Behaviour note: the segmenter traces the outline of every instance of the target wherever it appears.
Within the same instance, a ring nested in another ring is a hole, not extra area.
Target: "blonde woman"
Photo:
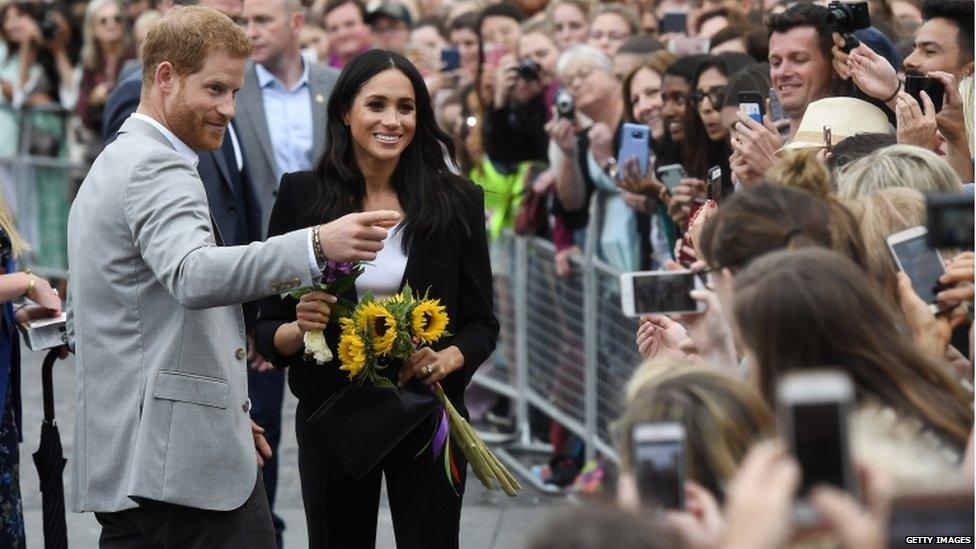
[[[118,76],[125,62],[135,56],[129,29],[129,23],[124,17],[117,0],[93,0],[85,10],[83,40],[80,56],[82,73],[80,82],[76,110],[85,127],[100,135],[103,109],[107,98],[116,85]]]
[[[932,152],[916,146],[899,144],[883,148],[843,167],[836,173],[839,198],[850,199],[858,198],[883,188],[899,186],[912,188],[924,193],[933,192],[955,192],[962,191],[962,185],[957,174],[943,158]]]
[[[632,428],[640,423],[669,421],[683,424],[687,435],[687,478],[714,495],[719,501],[723,500],[726,487],[749,448],[760,440],[775,434],[774,418],[770,409],[756,390],[747,384],[714,369],[695,365],[686,359],[648,362],[634,373],[628,385],[626,409],[615,425],[614,430],[621,466],[620,484],[621,504],[636,505],[632,457],[633,447]]]
[[[4,199],[0,195],[0,302],[3,308],[0,318],[0,412],[0,547],[26,547],[19,482],[19,454],[18,443],[20,428],[20,343],[16,324],[31,319],[59,315],[61,311],[61,300],[48,282],[27,271],[17,272],[14,259],[28,248],[14,226],[12,217]],[[28,298],[38,305],[14,308],[11,301],[24,297]]]

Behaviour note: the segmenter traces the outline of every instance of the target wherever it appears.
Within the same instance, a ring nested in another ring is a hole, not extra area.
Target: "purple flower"
[[[324,284],[330,284],[335,282],[342,278],[348,276],[352,273],[356,266],[356,262],[337,262],[329,260],[322,272],[322,278],[321,282]]]

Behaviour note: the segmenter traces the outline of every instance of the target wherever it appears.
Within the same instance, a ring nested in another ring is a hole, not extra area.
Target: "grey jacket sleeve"
[[[172,150],[150,156],[129,180],[124,193],[124,215],[135,244],[143,259],[159,281],[182,306],[197,309],[245,302],[311,285],[311,276],[307,256],[307,229],[298,230],[261,242],[255,242],[245,246],[216,246],[206,194],[198,175],[189,163]]]

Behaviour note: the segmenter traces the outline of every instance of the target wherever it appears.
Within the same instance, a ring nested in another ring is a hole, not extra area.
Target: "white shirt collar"
[[[260,87],[264,88],[273,82],[278,82],[284,90],[283,84],[269,71],[262,65],[262,64],[256,63],[255,66],[256,73]],[[302,57],[303,67],[303,72],[301,78],[295,85],[292,90],[285,90],[292,92],[309,83],[310,68],[310,64]]]
[[[133,112],[130,116],[148,123],[161,132],[172,145],[179,154],[185,157],[196,169],[199,159],[198,154],[188,146],[171,131],[161,123],[152,117],[137,112]]]

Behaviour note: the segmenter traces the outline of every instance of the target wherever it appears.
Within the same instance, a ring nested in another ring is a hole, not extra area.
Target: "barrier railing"
[[[584,254],[571,259],[572,274],[561,278],[556,275],[554,246],[546,240],[504,233],[491,245],[497,313],[501,327],[498,348],[492,360],[474,376],[475,382],[512,400],[516,430],[513,443],[497,449],[499,456],[542,491],[553,492],[558,490],[537,480],[517,455],[526,452],[549,452],[552,448],[532,440],[529,424],[529,409],[534,408],[581,438],[586,446],[586,458],[599,454],[614,462],[620,461],[612,442],[611,425],[622,409],[624,385],[640,361],[634,342],[637,321],[623,315],[620,305],[619,272],[595,256],[595,234],[592,230]],[[598,211],[594,208],[590,226],[598,226]]]
[[[78,185],[88,171],[87,163],[69,158],[70,131],[73,115],[58,106],[43,106],[14,109],[7,105],[0,105],[0,191],[10,206],[19,230],[32,248],[20,262],[43,276],[61,278],[67,277],[67,218],[70,205]]]

